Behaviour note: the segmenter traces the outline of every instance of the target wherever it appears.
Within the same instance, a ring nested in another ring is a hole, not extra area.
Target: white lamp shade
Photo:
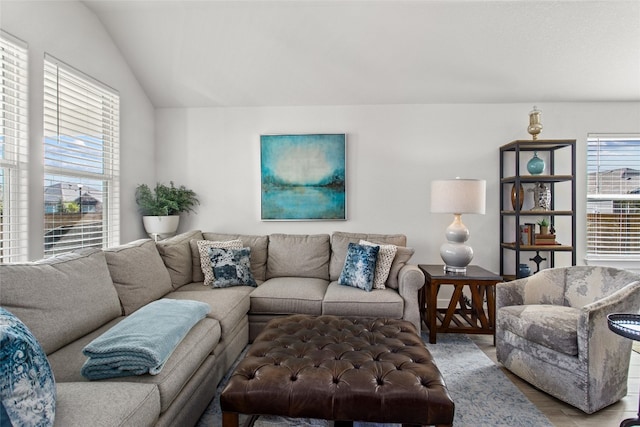
[[[431,212],[436,213],[448,213],[463,214],[468,213],[481,214],[485,214],[486,206],[486,180],[464,179],[457,178],[448,180],[436,180],[431,182]]]

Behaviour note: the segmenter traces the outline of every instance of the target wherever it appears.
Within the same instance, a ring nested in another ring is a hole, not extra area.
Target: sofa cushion
[[[99,381],[154,384],[159,388],[161,411],[165,411],[202,363],[211,353],[220,339],[221,334],[219,321],[206,317],[195,325],[178,345],[166,362],[161,372],[156,375],[144,375],[115,378]],[[86,359],[81,350],[94,339],[101,335],[124,318],[119,318],[49,355],[49,360],[57,382],[65,382],[88,381],[79,373]]]
[[[390,289],[378,290],[374,290],[370,292],[363,292],[359,289],[340,285],[336,282],[332,282],[328,287],[322,305],[322,315],[353,316],[369,317],[392,318],[399,319],[403,318],[404,304],[402,297],[394,290]]]
[[[252,292],[250,296],[251,304],[250,312],[253,314],[303,314],[320,315],[322,311],[322,302],[328,283],[326,280],[314,278],[288,277],[281,277],[267,280]]]
[[[204,302],[210,305],[211,309],[207,316],[219,321],[223,338],[228,333],[234,330],[237,325],[241,323],[249,311],[250,307],[250,294],[255,288],[247,286],[238,286],[227,288],[212,289],[207,287],[203,287],[198,283],[192,283],[182,287],[176,291],[169,293],[164,297],[169,298],[194,300]]]
[[[277,234],[271,234],[269,238],[269,254],[267,262],[267,279],[279,277],[301,277],[328,280],[329,276],[330,238],[327,234],[309,235]]]
[[[152,384],[140,384],[116,382],[62,382],[57,383],[58,399],[56,417],[56,425],[63,426],[111,426],[115,427],[136,426],[151,426],[155,424],[160,413],[160,400],[158,388]]]
[[[334,281],[338,280],[343,268],[348,248],[349,243],[357,243],[361,240],[366,240],[373,243],[384,244],[392,244],[398,246],[406,246],[406,236],[399,234],[370,234],[360,233],[334,232],[331,237],[330,281]]]
[[[212,287],[217,288],[229,287],[243,285],[255,287],[257,285],[250,268],[250,248],[232,249],[217,248],[213,247],[209,249],[209,255],[214,276]]]
[[[536,343],[569,356],[574,356],[578,355],[577,331],[580,309],[570,307],[551,305],[519,305],[517,306],[508,306],[500,308],[497,315],[498,329],[509,331],[531,342]]]
[[[385,289],[385,284],[389,275],[397,250],[397,246],[388,244],[377,244],[360,239],[359,244],[373,246],[379,246],[379,252],[376,261],[373,288],[376,289]]]
[[[380,247],[378,246],[361,245],[354,243],[350,243],[348,249],[345,263],[338,281],[339,284],[358,288],[369,292],[373,289],[373,284],[377,257]]]
[[[156,243],[158,251],[170,275],[173,289],[176,289],[184,285],[192,282],[193,272],[193,266],[191,254],[190,240],[203,240],[201,231],[197,230],[183,233]]]
[[[268,244],[269,240],[268,236],[261,235],[226,234],[222,233],[204,232],[203,237],[208,240],[229,240],[238,239],[242,241],[242,247],[249,247],[251,250],[251,259],[250,257],[252,273],[257,282],[260,283],[266,279],[266,270],[268,250]]]
[[[0,304],[23,322],[34,335],[47,354],[52,352],[98,328],[121,314],[120,303],[107,266],[104,253],[98,249],[85,249],[77,252],[64,254],[32,263],[0,265]]]
[[[56,386],[50,365],[42,348],[30,331],[20,320],[11,313],[0,306],[0,424],[17,426],[22,425],[36,425],[49,426],[54,424],[56,405]]]
[[[171,279],[162,259],[159,254],[154,241],[150,239],[141,239],[124,245],[104,250],[105,255],[111,276],[121,302],[125,316],[130,314],[148,303],[158,299],[173,290]]]
[[[237,239],[236,240],[220,241],[203,240],[195,241],[200,261],[200,268],[202,272],[203,280],[203,285],[208,286],[212,286],[214,282],[215,277],[209,252],[211,248],[238,249],[242,249],[242,242]]]

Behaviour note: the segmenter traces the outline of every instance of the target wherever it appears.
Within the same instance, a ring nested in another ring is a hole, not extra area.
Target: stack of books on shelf
[[[520,245],[533,245],[534,243],[535,224],[529,223],[524,224],[520,225]]]
[[[560,245],[556,240],[556,234],[541,234],[535,233],[536,228],[535,224],[531,223],[526,223],[521,225],[520,226],[520,244],[525,246],[532,245]]]
[[[534,237],[534,245],[558,245],[555,234],[535,234]]]

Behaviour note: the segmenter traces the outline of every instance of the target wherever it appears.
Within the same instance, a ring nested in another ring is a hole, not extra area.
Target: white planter
[[[151,238],[157,241],[163,239],[174,236],[176,233],[179,223],[180,215],[174,215],[170,216],[143,216],[143,222],[145,229],[149,236]]]

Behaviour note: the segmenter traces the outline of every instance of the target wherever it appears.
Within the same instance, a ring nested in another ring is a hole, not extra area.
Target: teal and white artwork
[[[345,190],[346,168],[346,134],[305,134],[303,135],[260,135],[261,159],[261,210],[262,220],[346,220],[346,197]]]

